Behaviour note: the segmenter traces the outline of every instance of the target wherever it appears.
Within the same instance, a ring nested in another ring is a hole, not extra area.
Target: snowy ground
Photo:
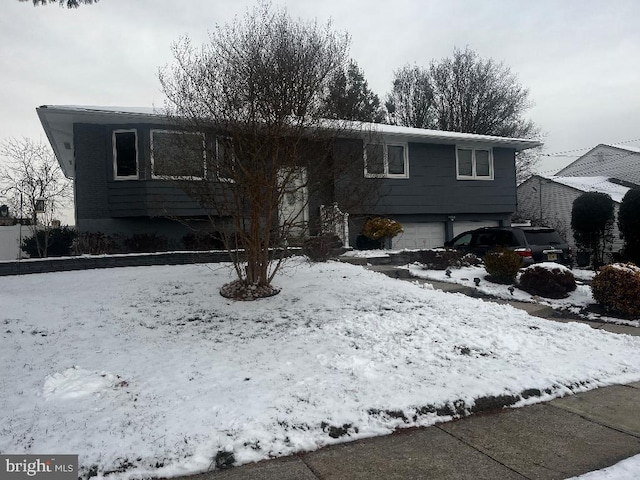
[[[636,455],[636,456],[626,459],[608,468],[603,469],[591,472],[577,477],[573,477],[567,480],[636,480],[639,478],[640,466],[640,455]]]
[[[590,270],[573,269],[572,272],[576,278],[577,288],[565,299],[550,299],[532,295],[522,290],[516,288],[511,292],[508,285],[502,285],[490,282],[485,279],[487,273],[483,266],[473,267],[454,268],[450,269],[450,277],[443,271],[425,269],[421,264],[412,264],[407,267],[415,277],[445,282],[457,283],[477,290],[482,293],[499,298],[544,304],[557,309],[566,309],[587,319],[632,326],[640,327],[640,320],[627,320],[591,313],[584,313],[583,309],[589,305],[596,303],[593,298],[590,286],[585,283],[593,278],[595,273]],[[473,278],[479,278],[482,282],[476,287]],[[555,266],[555,264],[544,264]]]
[[[426,289],[354,266],[337,263],[312,265],[296,259],[276,282],[284,291],[275,297],[248,303],[228,301],[216,293],[231,278],[229,268],[218,265],[157,266],[43,274],[0,278],[0,451],[16,453],[78,453],[84,477],[92,468],[100,475],[117,470],[116,478],[145,474],[168,476],[211,470],[221,452],[228,452],[238,464],[390,432],[399,427],[433,424],[470,411],[479,397],[511,395],[518,406],[600,386],[640,381],[640,338],[611,334],[576,323],[562,324],[535,318],[511,307]]]

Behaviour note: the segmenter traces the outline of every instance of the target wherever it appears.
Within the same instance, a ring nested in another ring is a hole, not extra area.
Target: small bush
[[[499,248],[487,253],[484,258],[485,269],[490,276],[486,278],[494,283],[509,284],[514,283],[518,272],[522,265],[522,259],[518,254],[507,248]]]
[[[168,241],[166,237],[155,233],[149,234],[143,233],[145,234],[135,234],[124,239],[123,244],[127,252],[132,253],[149,253],[162,251],[166,251],[168,246]]]
[[[594,299],[607,311],[618,314],[635,317],[640,316],[640,268],[635,265],[630,263],[624,264],[619,263],[602,267],[599,272],[594,278],[592,282],[591,287]]]
[[[394,220],[381,217],[375,217],[368,220],[363,227],[362,234],[366,237],[372,240],[379,240],[383,238],[392,238],[394,237],[403,231],[401,224]]]
[[[480,264],[481,262],[474,254],[465,254],[459,251],[451,249],[435,249],[433,250],[423,250],[418,253],[418,262],[422,263],[426,269],[437,270],[445,270],[448,268],[458,268]]]
[[[343,243],[337,235],[329,234],[309,238],[304,241],[302,248],[303,253],[311,260],[315,262],[320,262],[327,261],[331,256],[333,251],[343,246]]]
[[[36,234],[26,238],[25,237],[20,248],[32,258],[52,257],[61,256],[67,256],[71,254],[72,244],[77,235],[75,229],[64,226],[62,227],[52,228],[48,230],[48,239],[47,232],[43,230],[38,230]],[[46,253],[44,248],[45,244],[47,244]]]
[[[531,294],[554,299],[565,298],[568,294],[576,289],[575,277],[568,268],[560,266],[553,268],[549,268],[534,265],[525,269],[520,278],[519,285],[521,289]]]
[[[92,255],[109,254],[117,252],[117,242],[111,237],[99,232],[85,232],[80,234],[79,234],[73,243],[72,250],[75,255],[91,254]]]

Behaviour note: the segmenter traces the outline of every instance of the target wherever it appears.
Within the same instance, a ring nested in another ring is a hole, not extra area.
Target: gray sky
[[[391,1],[375,0],[273,0],[276,5],[285,5],[293,16],[324,22],[332,18],[335,28],[352,36],[351,55],[364,71],[370,86],[382,99],[389,90],[394,70],[409,62],[424,66],[431,60],[450,56],[454,47],[471,47],[483,57],[505,62],[529,91],[535,105],[528,114],[545,132],[546,154],[573,151],[569,154],[545,157],[539,171],[552,174],[596,144],[628,142],[640,147],[640,2],[636,0],[589,1],[505,0],[399,0]],[[101,0],[98,4],[68,11],[55,5],[34,8],[31,1],[4,0],[0,24],[0,139],[25,136],[45,139],[34,108],[43,104],[162,106],[164,101],[157,78],[157,68],[171,62],[170,44],[187,33],[196,45],[206,42],[208,31],[255,6],[254,0]]]

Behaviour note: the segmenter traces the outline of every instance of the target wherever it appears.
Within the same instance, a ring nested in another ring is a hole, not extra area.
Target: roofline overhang
[[[125,125],[136,123],[169,124],[169,119],[164,113],[148,108],[72,106],[41,105],[36,111],[61,168],[67,178],[73,178],[75,172],[74,123],[111,124]],[[354,130],[373,132],[385,138],[403,139],[407,141],[452,145],[469,145],[488,146],[513,149],[519,151],[542,146],[542,142],[532,139],[513,138],[453,132],[360,122],[347,122],[353,125]]]

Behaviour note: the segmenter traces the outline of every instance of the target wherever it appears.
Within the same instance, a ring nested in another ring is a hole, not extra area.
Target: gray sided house
[[[619,179],[636,185],[640,185],[640,148],[636,147],[617,145],[600,144],[595,147],[558,172],[555,176],[588,177],[593,177],[600,176]]]
[[[375,144],[359,141],[361,169],[364,182],[376,182],[379,186],[377,199],[350,213],[349,243],[354,244],[366,216],[385,216],[400,221],[405,231],[393,240],[393,248],[425,248],[441,246],[445,241],[461,231],[487,225],[509,225],[516,206],[515,153],[541,144],[537,141],[372,124],[377,139]],[[102,107],[46,106],[36,108],[42,125],[66,176],[74,179],[76,228],[82,232],[102,232],[108,234],[158,233],[173,239],[175,247],[179,247],[179,240],[188,230],[179,219],[203,219],[204,210],[172,181],[157,173],[163,166],[154,164],[151,153],[152,143],[155,151],[172,132],[164,116],[149,109]],[[319,204],[309,202],[303,217],[312,225],[320,215]],[[333,200],[325,197],[323,203],[330,204]]]
[[[556,228],[576,252],[576,247],[571,226],[571,213],[574,200],[586,192],[596,192],[608,194],[614,202],[616,221],[614,222],[612,252],[619,252],[623,247],[623,240],[621,240],[617,224],[617,216],[622,199],[630,187],[621,185],[618,180],[604,176],[584,177],[544,177],[535,175],[518,186],[518,218],[531,220],[538,224],[544,224]]]

